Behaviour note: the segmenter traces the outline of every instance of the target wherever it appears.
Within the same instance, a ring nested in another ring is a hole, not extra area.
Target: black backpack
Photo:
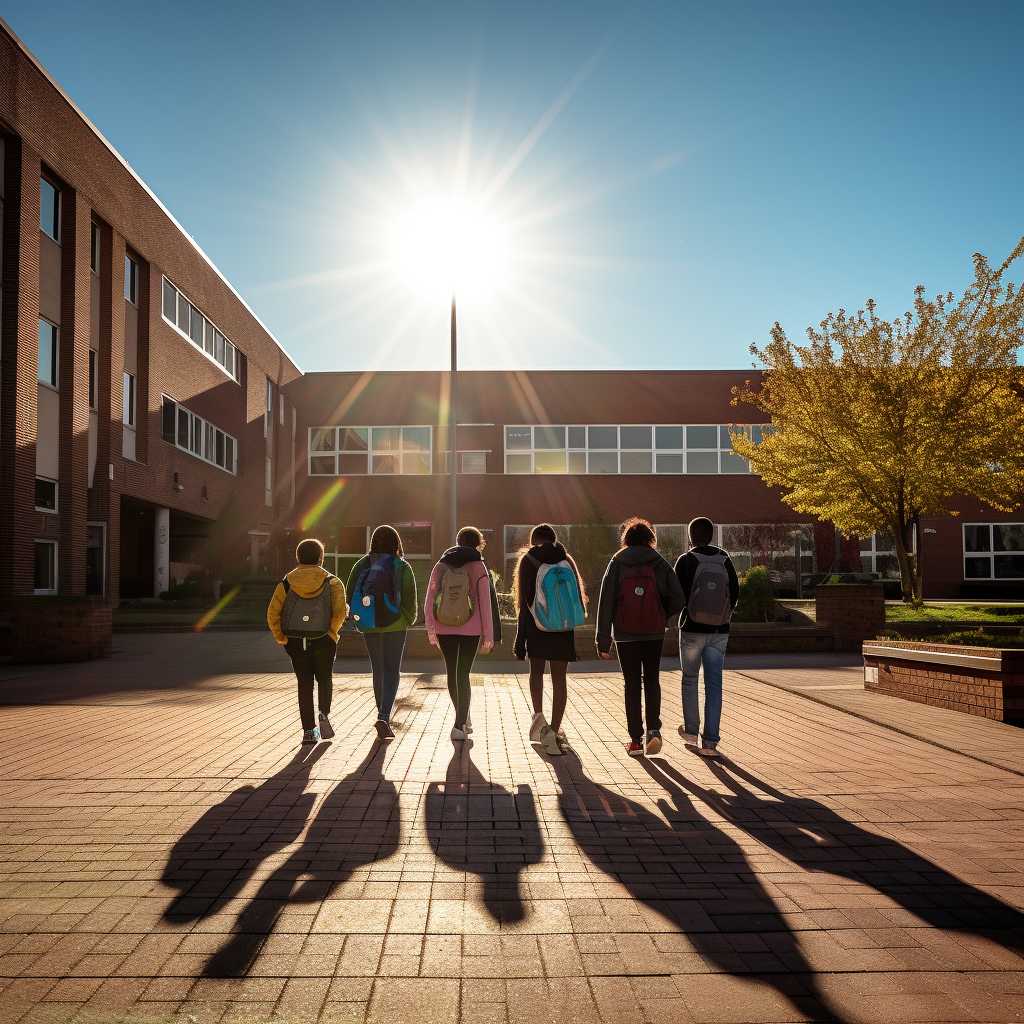
[[[335,578],[328,573],[321,588],[314,596],[307,598],[300,597],[290,586],[286,577],[283,581],[286,596],[281,615],[281,629],[286,637],[306,640],[317,639],[329,633],[332,617],[331,581]]]

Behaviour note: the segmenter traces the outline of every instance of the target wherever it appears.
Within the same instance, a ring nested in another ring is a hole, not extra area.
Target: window
[[[315,427],[309,429],[309,475],[417,475],[431,473],[432,427],[428,426],[390,427]]]
[[[899,579],[901,575],[895,549],[894,538],[890,535],[873,534],[869,536],[859,538],[862,571],[877,574],[885,578],[894,579]]]
[[[36,540],[34,544],[34,593],[39,594],[56,594],[57,546],[55,541]]]
[[[40,228],[55,241],[60,243],[60,224],[61,202],[60,192],[45,178],[40,179]]]
[[[267,456],[265,467],[265,505],[272,505],[273,472],[272,465],[272,459]]]
[[[126,254],[125,261],[124,284],[124,298],[135,305],[138,305],[138,263]]]
[[[57,511],[57,482],[42,478],[35,478],[35,507],[40,510],[51,511]]]
[[[733,453],[729,427],[718,425],[596,425],[592,426],[506,426],[505,431],[505,472],[511,474],[614,474],[749,473],[749,463]],[[761,427],[743,427],[758,443],[762,436]]]
[[[264,420],[264,435],[266,438],[269,434],[269,429],[273,408],[273,389],[272,382],[267,377],[266,386],[266,410]]]
[[[90,409],[97,409],[97,395],[96,391],[97,371],[97,354],[95,350],[90,349],[89,354],[88,371],[89,375],[88,386],[88,403]]]
[[[285,403],[283,394],[279,394],[279,423],[283,426],[285,423]]]
[[[38,374],[39,381],[56,389],[59,383],[58,365],[59,353],[59,328],[40,318],[39,323]]]
[[[241,382],[241,355],[214,324],[177,289],[165,276],[162,288],[162,313],[164,321],[181,334],[209,358],[220,366],[237,381]]]
[[[92,272],[98,275],[100,274],[100,226],[93,221],[91,224],[91,251],[90,264]]]
[[[486,474],[486,452],[461,452],[461,473],[466,474]]]
[[[232,474],[236,474],[237,443],[234,438],[165,395],[162,400],[161,419],[161,435],[164,440]]]
[[[134,375],[124,371],[123,424],[134,427],[136,424],[136,383]]]
[[[997,523],[993,524],[963,524],[964,578],[968,580],[989,579],[1024,579],[1024,523]]]

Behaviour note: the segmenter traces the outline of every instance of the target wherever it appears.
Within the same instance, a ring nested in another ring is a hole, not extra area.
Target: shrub
[[[733,615],[733,621],[742,622],[772,622],[775,617],[774,594],[767,566],[754,566],[741,577],[739,599]]]

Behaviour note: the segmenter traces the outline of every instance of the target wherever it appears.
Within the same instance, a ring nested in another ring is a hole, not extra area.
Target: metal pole
[[[449,430],[450,442],[449,459],[450,481],[450,544],[455,545],[458,530],[457,519],[457,468],[456,464],[457,452],[456,437],[457,433],[457,337],[456,298],[453,290],[451,309],[451,355],[449,413]]]

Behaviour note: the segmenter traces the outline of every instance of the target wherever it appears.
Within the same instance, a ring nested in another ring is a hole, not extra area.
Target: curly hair
[[[637,517],[632,517],[624,522],[620,529],[620,542],[623,547],[630,546],[641,546],[645,545],[653,547],[656,545],[656,533],[652,524],[647,520]]]

